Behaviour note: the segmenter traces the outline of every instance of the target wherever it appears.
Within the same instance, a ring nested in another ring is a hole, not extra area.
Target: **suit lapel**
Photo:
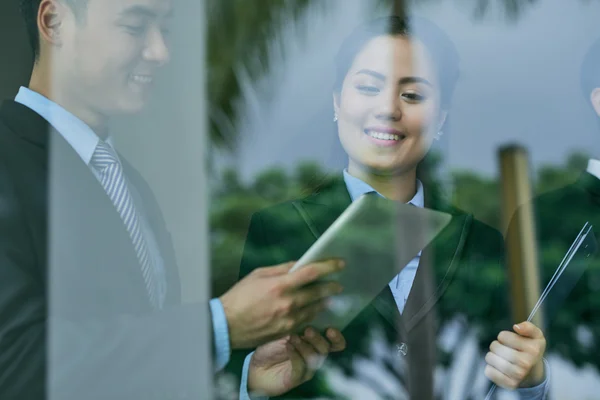
[[[401,318],[401,314],[399,312],[394,298],[389,285],[386,285],[384,289],[378,294],[371,304],[374,308],[389,324],[397,333],[400,333],[400,326],[398,325]]]
[[[25,105],[13,101],[5,100],[0,108],[0,117],[10,130],[21,137],[25,140],[36,145],[41,148],[47,149],[48,145],[49,132],[51,128],[45,119]]]
[[[314,194],[300,201],[293,202],[293,205],[300,214],[314,236],[315,240],[323,234],[329,227],[343,212],[351,203],[351,199],[342,177],[335,177],[319,187]]]
[[[40,209],[47,211],[39,220],[47,221],[48,265],[52,273],[48,274],[55,308],[67,311],[76,309],[77,305],[72,302],[62,304],[62,300],[78,298],[85,304],[85,298],[95,299],[104,298],[102,302],[92,301],[108,310],[113,305],[123,306],[122,300],[127,300],[134,310],[145,310],[150,306],[138,261],[128,233],[112,202],[89,168],[62,136],[51,127],[45,119],[28,107],[13,101],[5,101],[0,108],[0,119],[13,132],[40,149],[40,167],[45,173],[40,184]],[[137,304],[132,305],[132,298]]]

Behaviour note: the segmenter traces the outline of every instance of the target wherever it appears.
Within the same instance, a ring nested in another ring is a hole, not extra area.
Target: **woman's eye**
[[[378,94],[380,91],[380,89],[375,86],[361,85],[357,85],[356,87],[359,91],[363,93],[372,95],[374,94]]]
[[[426,97],[418,93],[412,92],[407,92],[402,94],[402,97],[411,102],[421,102],[425,100],[427,98]]]

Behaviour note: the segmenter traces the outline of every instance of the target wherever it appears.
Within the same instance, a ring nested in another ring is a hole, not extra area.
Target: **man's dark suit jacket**
[[[451,222],[423,252],[415,280],[402,316],[398,310],[389,286],[385,287],[375,300],[343,331],[349,347],[343,352],[330,355],[329,359],[351,377],[354,373],[352,363],[362,357],[371,358],[368,341],[369,333],[378,326],[382,329],[395,354],[395,344],[406,343],[409,349],[405,358],[398,354],[397,362],[387,363],[388,373],[394,374],[410,394],[410,398],[422,400],[435,398],[433,372],[436,365],[447,365],[452,362],[453,355],[437,348],[441,328],[451,319],[461,314],[467,326],[483,328],[477,339],[484,350],[500,331],[511,326],[502,287],[504,281],[503,260],[503,240],[500,233],[460,211],[444,204],[434,190],[425,187],[425,201],[427,207],[450,213],[452,217]],[[352,202],[342,177],[337,177],[324,184],[313,194],[303,199],[281,204],[256,213],[251,220],[240,270],[240,279],[262,265],[275,265],[299,258]],[[287,398],[338,398],[318,372],[315,378],[283,396]],[[232,358],[231,371],[239,370],[246,353],[236,352]],[[398,372],[405,361],[409,371]],[[484,374],[480,369],[473,374]],[[368,265],[364,272],[368,275]]]
[[[167,272],[168,298],[165,310],[156,313],[151,307],[137,258],[127,231],[111,201],[89,168],[58,132],[53,131],[44,119],[32,110],[13,101],[5,101],[0,109],[0,399],[142,399],[187,398],[203,391],[198,387],[201,359],[199,339],[206,336],[202,330],[199,305],[180,306],[180,286],[172,245],[158,206],[148,186],[130,166],[124,165],[126,175],[143,200],[143,206],[160,248]]]
[[[541,195],[533,200],[534,217],[536,226],[539,259],[541,266],[542,290],[550,280],[565,254],[586,222],[591,223],[597,240],[600,240],[600,179],[585,171],[574,184]],[[565,292],[563,302],[555,303],[553,294],[549,295],[544,310],[548,351],[559,353],[561,356],[579,366],[591,363],[600,372],[600,294],[600,252],[588,265],[586,270],[568,295]],[[516,216],[513,216],[507,235],[508,241],[514,232]],[[580,341],[582,327],[593,340],[587,341]],[[561,279],[572,280],[569,267]],[[564,287],[560,280],[554,290],[564,291]],[[596,386],[600,389],[600,380]]]

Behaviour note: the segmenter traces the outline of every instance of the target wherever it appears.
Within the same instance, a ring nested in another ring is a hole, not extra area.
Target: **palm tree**
[[[237,129],[236,106],[242,92],[239,72],[241,68],[249,75],[245,78],[258,79],[270,69],[269,49],[284,24],[294,23],[309,7],[319,6],[326,7],[327,1],[319,0],[207,0],[208,42],[207,50],[208,70],[208,89],[210,125],[210,142],[217,147],[229,150],[234,149]],[[488,14],[493,6],[500,6],[508,19],[514,21],[539,0],[470,0],[469,6],[476,18],[482,18]],[[374,4],[374,9],[380,6],[387,7],[398,15],[402,15],[405,8],[426,2],[434,2],[443,0],[378,0]]]
[[[517,20],[525,11],[527,9],[537,3],[538,3],[538,0],[500,0],[501,5],[504,9],[506,17],[511,20]],[[493,4],[499,2],[496,0],[473,0],[474,4],[474,16],[481,18],[485,16]]]
[[[207,55],[208,65],[208,93],[210,104],[210,138],[212,143],[220,147],[232,149],[235,136],[235,103],[242,91],[237,71],[240,64],[250,74],[250,78],[256,78],[269,69],[269,43],[284,23],[296,19],[309,4],[311,0],[261,0],[257,1],[237,0],[207,0],[208,37]]]

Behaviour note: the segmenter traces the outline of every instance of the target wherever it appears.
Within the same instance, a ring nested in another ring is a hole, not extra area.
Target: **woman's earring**
[[[334,115],[333,122],[337,122],[338,121],[338,117],[337,113],[334,113]]]
[[[436,135],[435,140],[439,141],[443,135],[443,131],[441,130],[439,131],[438,131]]]

